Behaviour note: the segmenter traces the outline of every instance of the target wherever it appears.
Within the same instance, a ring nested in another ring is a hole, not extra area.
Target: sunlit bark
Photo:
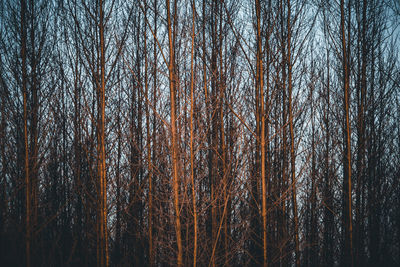
[[[170,10],[170,1],[166,0],[167,16],[167,24],[169,47],[169,64],[168,68],[169,72],[170,103],[171,115],[170,113],[171,118],[170,122],[171,132],[171,155],[172,159],[173,183],[174,205],[175,211],[175,226],[177,245],[178,250],[177,253],[177,266],[180,267],[183,265],[183,252],[182,245],[181,228],[180,209],[179,196],[180,198],[179,187],[180,182],[179,175],[178,140],[177,132],[176,109],[176,87],[175,62],[175,49],[173,44],[174,40],[173,40],[171,19]]]
[[[350,120],[349,116],[350,104],[349,105],[350,97],[349,89],[350,83],[349,64],[348,45],[346,40],[349,36],[349,33],[346,39],[344,0],[340,0],[340,7],[341,21],[340,26],[341,30],[342,52],[343,83],[344,95],[344,115],[345,119],[344,130],[344,141],[343,170],[344,174],[343,187],[344,200],[343,205],[343,216],[345,237],[344,258],[344,264],[348,266],[354,266],[353,256],[352,223],[352,192],[351,169],[351,145]]]

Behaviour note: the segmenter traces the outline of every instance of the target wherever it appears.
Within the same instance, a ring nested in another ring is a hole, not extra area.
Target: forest
[[[311,267],[318,266],[400,266],[400,2],[395,0],[34,0],[1,0],[0,5],[0,266],[40,266],[233,266]]]

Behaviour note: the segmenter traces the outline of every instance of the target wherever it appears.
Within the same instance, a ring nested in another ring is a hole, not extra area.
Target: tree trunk
[[[345,24],[344,4],[344,0],[340,0],[340,5],[341,21],[340,25],[341,29],[342,51],[342,58],[344,95],[344,115],[345,119],[344,132],[344,142],[343,166],[344,170],[343,191],[343,221],[344,223],[343,228],[345,234],[344,239],[344,264],[347,266],[354,266],[353,255],[352,225],[352,201],[351,192],[352,194],[351,185],[351,148],[349,108],[350,95],[349,90],[350,83],[349,78],[350,78],[349,67],[349,58],[347,45],[346,41]]]
[[[291,9],[290,0],[287,0],[288,9],[287,22],[288,31],[287,42],[287,55],[288,77],[288,92],[289,118],[290,138],[291,146],[290,150],[291,166],[291,171],[292,193],[292,204],[294,220],[295,258],[296,266],[299,267],[300,265],[300,260],[299,237],[299,228],[297,206],[296,181],[295,168],[295,154],[294,133],[292,103],[292,75],[291,42]]]
[[[107,221],[107,202],[106,179],[105,138],[105,59],[104,26],[104,4],[102,0],[99,0],[99,18],[100,22],[99,26],[100,44],[100,74],[101,78],[99,90],[99,109],[100,115],[98,123],[98,138],[99,142],[98,147],[99,159],[98,166],[99,192],[99,215],[98,219],[99,229],[99,240],[100,244],[98,244],[100,253],[98,260],[98,264],[100,267],[109,266],[108,250]]]
[[[261,173],[260,177],[262,188],[261,195],[262,193],[262,218],[263,246],[262,244],[263,252],[263,266],[267,267],[268,263],[267,258],[267,211],[266,200],[267,196],[266,179],[266,152],[265,129],[266,129],[265,122],[266,113],[265,115],[264,84],[263,60],[262,59],[263,55],[261,31],[261,11],[260,0],[256,0],[255,5],[257,24],[257,62],[256,85],[256,89],[259,93],[258,92],[260,106],[259,115],[261,123],[260,135],[257,141],[261,147]]]
[[[195,103],[194,88],[194,71],[193,66],[194,62],[194,53],[195,31],[195,16],[196,12],[195,5],[195,1],[193,0],[192,3],[192,19],[191,52],[191,60],[190,73],[191,71],[190,77],[190,100],[191,104],[190,115],[190,171],[192,187],[193,216],[194,224],[193,241],[194,245],[193,252],[193,267],[196,267],[197,261],[197,252],[198,224],[197,218],[196,195],[196,189],[194,173],[194,157],[195,159],[194,150],[194,123],[193,125]]]
[[[24,132],[25,155],[24,157],[25,163],[24,167],[25,173],[25,183],[26,219],[26,236],[25,238],[26,266],[29,267],[31,266],[31,189],[29,163],[29,152],[28,129],[28,123],[27,90],[27,73],[26,58],[27,60],[26,51],[26,40],[27,36],[26,29],[26,4],[25,0],[21,0],[21,19],[20,23],[21,31],[21,48],[22,70],[22,82],[23,104],[23,110]]]
[[[177,266],[179,267],[183,266],[183,261],[182,263],[183,255],[181,229],[180,209],[179,198],[180,195],[179,190],[180,185],[179,176],[178,139],[177,133],[176,110],[176,85],[175,62],[175,53],[173,44],[172,27],[171,23],[170,6],[170,1],[166,0],[167,14],[168,33],[169,47],[169,79],[170,95],[171,117],[171,130],[172,138],[171,143],[172,149],[173,177],[174,206],[175,210],[175,220],[177,248],[178,248],[177,257]]]

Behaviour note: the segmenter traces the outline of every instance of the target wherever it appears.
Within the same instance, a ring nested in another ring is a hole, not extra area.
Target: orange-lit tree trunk
[[[266,177],[266,151],[265,128],[266,130],[265,120],[266,116],[265,111],[264,88],[264,81],[263,62],[262,57],[263,53],[262,49],[261,26],[261,11],[260,0],[255,0],[255,6],[257,25],[257,31],[256,35],[257,43],[257,58],[256,85],[256,89],[259,93],[258,92],[260,106],[259,115],[261,124],[260,135],[257,139],[257,144],[260,144],[261,150],[261,173],[260,177],[262,188],[261,195],[262,193],[262,210],[261,208],[262,216],[262,238],[263,242],[262,246],[263,254],[263,266],[265,267],[268,265],[267,256],[267,211],[266,200],[267,196]]]
[[[210,160],[209,165],[210,170],[211,196],[211,234],[212,254],[210,262],[212,267],[215,267],[215,250],[218,258],[219,254],[219,249],[217,248],[218,242],[217,238],[218,226],[218,193],[217,195],[218,167],[219,169],[217,150],[218,152],[218,98],[217,71],[218,73],[217,62],[218,55],[217,44],[217,11],[218,2],[214,0],[211,4],[211,20],[210,24],[211,30],[211,74],[211,82],[210,97],[211,109],[208,111],[211,112],[211,127]]]
[[[153,58],[154,62],[153,71],[153,99],[152,104],[157,108],[157,101],[156,97],[157,93],[157,41],[154,37],[153,48]],[[154,164],[153,159],[157,158],[156,157],[156,112],[153,112],[152,139],[152,145],[153,143],[152,152],[152,164]],[[152,187],[149,190],[149,206],[150,204],[149,210],[153,211],[153,193],[154,191],[153,186],[153,182],[154,174],[154,170],[152,173],[152,178],[148,185]],[[157,31],[158,9],[158,1],[154,0],[154,36],[157,36]],[[152,240],[152,245],[150,257],[150,266],[154,266],[155,262],[155,258],[156,254],[155,255],[156,248],[154,248],[154,244]],[[151,218],[152,219],[153,213],[150,214]],[[153,219],[151,225],[153,225]]]
[[[99,244],[97,244],[99,253],[97,265],[101,267],[109,265],[108,251],[107,220],[107,203],[106,180],[105,135],[105,54],[104,31],[105,26],[104,19],[104,1],[99,0],[99,18],[100,56],[100,83],[98,87],[99,110],[98,129],[98,177],[99,181],[98,194],[98,229],[99,231],[98,236]]]
[[[190,100],[191,105],[190,114],[190,171],[192,187],[193,216],[194,223],[193,244],[194,242],[193,255],[193,266],[195,267],[197,263],[197,254],[198,222],[197,218],[196,195],[196,189],[194,173],[194,160],[195,156],[194,153],[194,123],[193,125],[195,103],[194,88],[194,66],[193,68],[194,60],[194,52],[195,30],[195,17],[196,13],[195,2],[194,0],[192,2],[192,19],[191,52],[191,60],[190,73],[191,71],[190,80]]]
[[[26,4],[25,0],[21,0],[20,26],[21,34],[21,48],[22,70],[22,82],[23,104],[23,110],[24,132],[24,153],[25,153],[24,157],[25,167],[24,165],[25,177],[25,183],[26,219],[26,235],[25,239],[26,261],[26,265],[27,267],[31,266],[31,188],[29,168],[29,152],[28,129],[27,91],[27,73],[26,58],[27,60],[26,49],[27,45],[26,44]]]
[[[351,164],[351,149],[349,107],[350,95],[349,90],[350,82],[349,57],[346,39],[345,20],[345,13],[344,0],[340,0],[340,15],[341,19],[340,24],[342,48],[342,58],[343,78],[344,100],[344,126],[343,143],[344,147],[343,156],[343,171],[344,175],[343,184],[343,214],[344,248],[344,260],[343,264],[347,266],[353,266],[354,263],[353,259],[352,220],[352,208]],[[350,10],[349,11],[349,17],[350,15]],[[350,3],[348,7],[350,8]],[[349,37],[349,33],[347,37]]]
[[[220,164],[219,179],[221,183],[222,193],[222,198],[219,205],[219,213],[220,229],[222,226],[221,249],[221,257],[224,257],[225,266],[229,266],[228,236],[227,227],[227,216],[225,216],[225,205],[228,201],[227,183],[228,181],[226,165],[226,150],[225,133],[224,112],[224,108],[226,85],[224,64],[226,59],[224,59],[223,54],[224,35],[223,30],[223,4],[221,3],[217,6],[219,14],[219,56],[219,76],[218,80],[219,94],[219,132],[219,150]]]
[[[183,261],[182,263],[183,255],[181,229],[179,194],[180,181],[179,178],[179,168],[178,147],[178,143],[176,115],[176,86],[175,61],[175,49],[173,45],[172,26],[171,22],[170,5],[170,1],[166,0],[167,14],[167,24],[169,47],[169,67],[168,65],[169,73],[170,101],[171,111],[171,133],[172,137],[171,144],[173,170],[173,190],[174,198],[175,218],[176,238],[178,251],[177,254],[177,266],[179,267],[183,266]]]

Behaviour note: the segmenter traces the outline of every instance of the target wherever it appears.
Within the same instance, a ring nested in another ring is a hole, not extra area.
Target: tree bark
[[[173,178],[174,207],[175,209],[175,225],[177,246],[178,250],[177,255],[177,266],[179,267],[183,266],[183,261],[182,263],[183,255],[182,245],[181,228],[180,210],[179,195],[180,197],[179,189],[180,185],[179,176],[179,167],[178,148],[178,144],[176,114],[176,86],[175,63],[175,51],[173,43],[172,28],[171,22],[170,7],[170,1],[166,0],[167,14],[168,33],[169,47],[169,79],[170,95],[171,117],[171,130],[172,138],[171,142],[172,150]]]
[[[21,32],[21,43],[22,75],[22,82],[23,104],[24,137],[25,153],[24,157],[25,163],[24,167],[25,175],[25,192],[26,216],[25,220],[26,226],[25,246],[26,260],[26,266],[29,267],[31,266],[31,189],[29,163],[29,151],[28,128],[28,123],[27,90],[27,73],[26,58],[27,60],[26,51],[26,40],[27,36],[26,29],[26,4],[25,0],[21,0],[20,28]]]
[[[256,90],[260,92],[256,95],[259,95],[260,111],[259,118],[260,116],[261,126],[259,139],[257,143],[259,143],[261,147],[261,173],[260,177],[262,188],[261,195],[262,193],[262,221],[263,243],[262,247],[263,249],[263,266],[266,267],[268,266],[267,252],[267,205],[266,197],[267,199],[266,176],[266,158],[265,123],[265,118],[266,116],[265,111],[264,88],[264,84],[263,59],[262,61],[263,53],[262,45],[261,28],[261,9],[260,0],[256,0],[255,5],[257,25],[257,32],[256,36],[257,42],[257,61],[256,84]]]
[[[347,48],[345,28],[344,0],[340,0],[340,7],[341,21],[340,25],[341,29],[342,53],[343,82],[344,90],[344,115],[345,119],[344,132],[344,142],[343,169],[344,173],[343,188],[343,195],[344,199],[343,206],[343,219],[344,223],[343,228],[345,234],[344,259],[344,264],[347,266],[354,266],[353,255],[352,224],[352,199],[351,192],[352,194],[351,177],[351,149],[349,107],[350,96],[349,89],[350,83],[348,46]],[[350,10],[349,15],[350,17]]]
[[[194,115],[195,102],[194,89],[194,66],[193,68],[194,60],[194,53],[195,31],[195,17],[196,13],[195,2],[194,0],[192,2],[192,19],[191,52],[191,60],[190,73],[191,71],[190,77],[190,100],[191,104],[190,115],[190,171],[192,187],[193,216],[194,223],[193,244],[194,242],[193,255],[193,267],[196,267],[197,261],[197,254],[198,222],[197,218],[196,195],[196,189],[194,173],[194,157],[195,159],[194,150],[194,121],[193,123]]]
[[[294,230],[295,252],[295,258],[296,266],[299,267],[300,265],[300,259],[299,236],[299,227],[297,205],[296,183],[295,166],[295,152],[294,135],[293,116],[292,91],[292,69],[291,46],[291,9],[290,0],[287,0],[287,6],[288,10],[287,21],[288,32],[287,41],[287,55],[288,77],[288,101],[289,117],[290,139],[290,150],[291,166],[292,198],[292,204],[294,220]]]
[[[99,191],[99,216],[98,220],[99,228],[99,238],[100,244],[98,244],[100,253],[98,261],[98,265],[101,267],[105,266],[109,266],[108,247],[107,218],[107,200],[106,177],[105,133],[105,59],[104,26],[104,4],[103,0],[99,0],[99,19],[100,23],[99,25],[100,47],[100,85],[98,89],[99,91],[99,109],[100,115],[98,123],[98,138],[99,142],[98,147],[99,158],[98,167]]]

